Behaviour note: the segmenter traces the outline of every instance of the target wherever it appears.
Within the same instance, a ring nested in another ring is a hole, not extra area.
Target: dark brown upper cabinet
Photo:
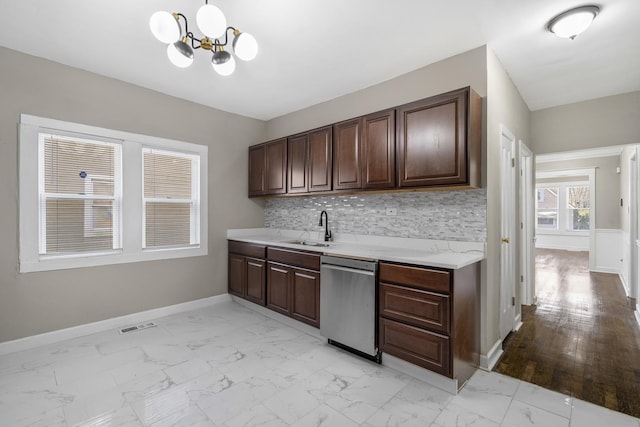
[[[398,110],[397,143],[398,167],[398,187],[465,185],[480,186],[480,157],[481,101],[478,95],[468,87],[401,106]]]
[[[286,178],[287,158],[287,138],[277,140],[255,146],[249,148],[249,196],[259,196],[279,194],[284,194],[287,190]]]
[[[333,181],[335,190],[357,189],[361,188],[361,182],[360,151],[362,127],[362,119],[358,118],[336,124],[333,128],[334,144],[333,167]]]
[[[395,110],[387,110],[337,124],[334,127],[334,189],[338,190],[355,189],[393,188],[395,184]]]
[[[417,188],[476,188],[481,186],[481,144],[482,122],[481,99],[471,88],[467,87],[400,106],[249,148],[249,196],[259,196],[321,192],[371,190],[397,190]]]
[[[395,110],[393,109],[368,115],[363,118],[361,153],[361,165],[362,187],[366,189],[393,188],[395,185]]]
[[[332,127],[326,127],[288,138],[288,178],[287,193],[300,193],[324,191],[330,191],[332,184]]]

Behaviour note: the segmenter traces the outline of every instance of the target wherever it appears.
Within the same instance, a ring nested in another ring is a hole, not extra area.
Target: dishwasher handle
[[[322,264],[321,268],[324,269],[328,269],[342,271],[355,274],[371,276],[375,276],[375,272],[373,271],[362,270],[339,266],[328,264]]]

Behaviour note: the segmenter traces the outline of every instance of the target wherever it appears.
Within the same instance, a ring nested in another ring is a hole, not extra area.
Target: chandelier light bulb
[[[227,27],[227,22],[223,13],[220,9],[212,5],[206,4],[200,7],[196,15],[196,21],[199,28],[205,35],[211,38],[217,38],[223,35]]]
[[[599,12],[599,8],[596,6],[583,6],[565,12],[553,18],[548,25],[548,29],[559,37],[573,39],[578,35],[585,31],[591,24]]]
[[[216,54],[221,53],[225,53],[228,57],[227,61],[215,63],[216,57],[215,53],[212,61],[212,65],[214,70],[219,74],[223,76],[229,76],[234,72],[236,64],[235,59],[227,52],[223,51],[221,52],[216,52]]]
[[[149,23],[152,34],[160,41],[163,43],[174,43],[180,40],[181,28],[177,19],[171,13],[164,11],[156,11],[151,17]]]
[[[167,55],[170,61],[176,66],[181,68],[185,68],[190,66],[193,62],[193,50],[185,41],[186,37],[182,40],[168,45],[167,50]]]
[[[232,44],[234,52],[238,58],[245,61],[249,61],[254,59],[257,55],[258,51],[258,45],[256,39],[251,34],[247,33],[240,32],[236,30],[234,33],[235,37]]]

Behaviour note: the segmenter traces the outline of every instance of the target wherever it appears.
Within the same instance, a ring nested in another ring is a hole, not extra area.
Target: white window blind
[[[39,251],[40,255],[69,255],[118,250],[121,246],[121,199],[122,193],[121,180],[121,144],[46,133],[39,133],[39,163],[38,167],[39,187],[39,210],[40,226]]]
[[[156,248],[168,248],[196,246],[200,243],[199,238],[200,221],[199,156],[185,153],[149,148],[143,148],[143,191],[144,195],[143,230],[143,247],[147,249]]]

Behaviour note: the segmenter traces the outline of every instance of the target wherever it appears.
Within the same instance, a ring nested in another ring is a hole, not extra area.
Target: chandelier
[[[255,58],[258,52],[258,45],[256,39],[250,34],[227,25],[226,19],[222,11],[214,5],[207,4],[209,0],[205,0],[205,4],[198,9],[196,16],[196,24],[204,36],[199,39],[189,30],[187,18],[181,13],[171,13],[164,11],[157,11],[150,17],[150,29],[154,36],[160,41],[167,44],[167,55],[169,59],[175,66],[183,68],[190,66],[193,62],[195,49],[201,49],[213,52],[211,62],[214,70],[219,74],[225,76],[232,74],[235,69],[236,62],[233,56],[223,48],[227,46],[229,39],[228,34],[231,30],[233,36],[232,47],[233,51],[238,58],[245,61],[249,61]],[[181,25],[180,20],[184,20],[184,32]]]

